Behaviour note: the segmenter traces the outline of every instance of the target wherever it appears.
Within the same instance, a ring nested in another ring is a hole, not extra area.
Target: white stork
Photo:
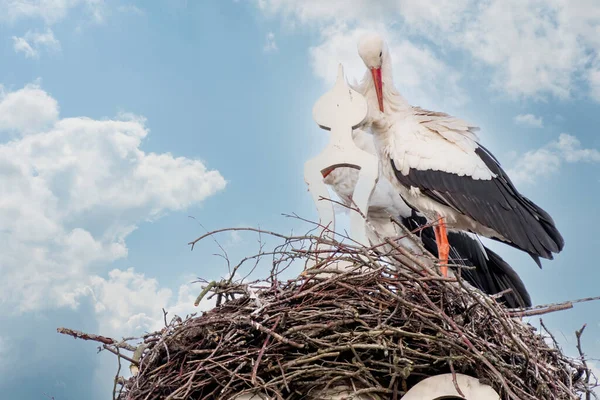
[[[493,295],[511,288],[512,292],[505,294],[500,300],[510,308],[531,306],[530,296],[518,275],[500,256],[480,243],[478,239],[474,238],[463,232],[448,232],[448,239],[450,247],[451,264],[472,267],[476,269],[463,269],[461,275],[467,282],[485,293]],[[390,224],[390,216],[398,217],[404,226],[413,231],[418,229],[425,249],[437,257],[438,253],[433,227],[422,228],[428,223],[425,218],[417,215],[402,199],[398,192],[385,177],[380,177],[371,197],[367,216],[367,220],[382,237],[392,237],[402,233],[393,231],[394,224]],[[330,186],[346,206],[352,206],[352,196],[359,177],[359,170],[349,167],[338,167],[329,172],[323,181]],[[376,156],[376,149],[372,135],[361,129],[355,129],[352,133],[355,144],[363,150]],[[401,244],[412,249],[416,248],[414,244],[409,241],[402,239]],[[375,245],[379,242],[378,238],[370,236],[369,240]],[[368,229],[369,234],[373,233]]]
[[[434,230],[443,274],[447,277],[447,264],[449,252],[447,229],[471,232],[506,243],[528,253],[541,268],[539,257],[550,259],[563,249],[564,241],[549,214],[519,193],[494,156],[479,143],[475,132],[478,128],[462,120],[440,112],[435,112],[412,106],[399,94],[393,83],[391,58],[387,46],[378,34],[367,34],[361,38],[358,44],[358,53],[368,69],[357,90],[365,96],[369,105],[369,120],[383,176],[388,179],[410,207],[422,213],[430,221],[440,221]]]

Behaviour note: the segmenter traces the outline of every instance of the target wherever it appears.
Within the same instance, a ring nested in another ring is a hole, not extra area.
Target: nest
[[[316,237],[296,238],[285,237],[286,244],[274,251],[273,272],[267,281],[244,284],[228,280],[207,285],[202,295],[218,296],[218,306],[198,317],[176,318],[162,330],[145,336],[143,345],[139,348],[139,373],[125,382],[119,399],[228,399],[240,394],[259,392],[276,399],[318,398],[322,391],[342,384],[374,399],[398,399],[416,383],[430,376],[448,372],[468,374],[493,387],[503,399],[577,399],[589,390],[590,372],[582,362],[566,357],[547,335],[542,335],[493,298],[467,286],[460,278],[442,278],[420,259],[390,242],[386,252],[332,242],[333,248],[319,266],[325,269],[342,260],[353,268],[318,275],[315,270],[296,279],[279,282],[277,269],[295,259],[305,260],[315,255],[315,243],[324,240]],[[296,243],[308,240],[308,250],[298,250]]]

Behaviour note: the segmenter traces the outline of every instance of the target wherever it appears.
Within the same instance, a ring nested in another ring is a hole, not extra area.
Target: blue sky
[[[109,397],[115,361],[109,354],[96,354],[95,345],[59,337],[54,331],[59,325],[121,337],[160,325],[163,306],[174,313],[188,313],[200,286],[190,283],[198,276],[211,280],[228,273],[210,240],[190,252],[187,243],[208,229],[238,226],[257,226],[282,232],[303,230],[307,227],[280,214],[297,213],[310,219],[317,216],[302,176],[304,161],[318,153],[328,137],[311,119],[313,103],[334,81],[337,63],[343,62],[350,80],[363,74],[355,48],[356,37],[365,29],[381,31],[389,40],[398,88],[412,104],[455,114],[482,127],[481,140],[498,157],[522,191],[552,214],[567,243],[564,251],[540,271],[527,256],[499,244],[491,244],[521,275],[537,305],[600,294],[594,249],[600,245],[596,231],[599,188],[600,127],[600,39],[600,5],[591,0],[541,2],[537,0],[383,1],[373,3],[363,0],[319,2],[311,0],[185,1],[125,2],[93,0],[0,1],[0,189],[0,268],[6,278],[0,282],[0,390],[11,398],[99,399]],[[544,318],[570,353],[575,329],[588,322],[583,344],[591,357],[600,357],[600,303],[590,303]],[[254,236],[224,234],[219,238],[234,261],[257,250]]]

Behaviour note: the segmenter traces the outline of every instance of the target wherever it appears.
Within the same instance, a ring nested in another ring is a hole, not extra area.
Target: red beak
[[[371,68],[371,71],[376,91],[380,111],[383,112],[384,110],[383,104],[382,81],[381,72],[381,68]]]

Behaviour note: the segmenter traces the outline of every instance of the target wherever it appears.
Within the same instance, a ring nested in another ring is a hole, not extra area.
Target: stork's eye
[[[382,52],[380,52],[379,57],[382,57]]]

